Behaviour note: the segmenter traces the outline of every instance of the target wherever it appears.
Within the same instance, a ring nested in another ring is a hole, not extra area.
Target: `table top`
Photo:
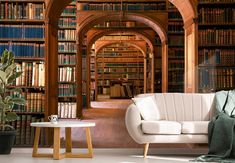
[[[31,126],[36,127],[94,127],[95,125],[95,123],[94,122],[90,122],[76,121],[63,121],[61,122],[54,123],[48,122],[34,122],[30,124]]]

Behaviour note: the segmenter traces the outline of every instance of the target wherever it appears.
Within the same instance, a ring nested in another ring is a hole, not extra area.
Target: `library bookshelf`
[[[235,72],[235,57],[234,59],[235,51],[235,12],[234,8],[235,4],[235,1],[231,0],[216,1],[212,0],[200,0],[198,5],[199,21],[199,50],[198,54],[199,80],[199,92],[216,92],[214,91],[233,89],[235,85],[235,80],[234,76]]]
[[[184,64],[184,37],[183,20],[179,12],[176,7],[174,7],[170,2],[168,5],[168,82],[168,92],[184,92],[184,69],[185,71]]]
[[[5,48],[11,51],[15,54],[16,71],[22,71],[23,73],[11,87],[14,88],[20,88],[23,90],[22,95],[26,100],[27,102],[25,106],[15,106],[14,111],[18,114],[19,118],[18,120],[12,123],[17,132],[15,142],[15,146],[33,146],[34,129],[30,127],[30,122],[43,122],[46,115],[45,106],[45,66],[44,62],[45,50],[45,25],[44,21],[45,11],[45,4],[44,0],[24,0],[26,1],[14,0],[10,1],[2,0],[0,2],[0,48],[1,54]],[[40,145],[44,146],[46,143],[46,137],[45,130],[43,130],[40,139]]]

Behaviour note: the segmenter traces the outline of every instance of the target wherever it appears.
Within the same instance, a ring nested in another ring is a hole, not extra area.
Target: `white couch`
[[[134,103],[130,105],[127,109],[125,119],[126,126],[128,131],[130,135],[137,143],[145,145],[144,150],[144,157],[146,157],[148,151],[149,143],[207,143],[208,141],[207,135],[208,131],[208,124],[214,114],[215,107],[214,100],[215,94],[180,93],[156,93],[152,94],[143,94],[139,95],[133,99]]]

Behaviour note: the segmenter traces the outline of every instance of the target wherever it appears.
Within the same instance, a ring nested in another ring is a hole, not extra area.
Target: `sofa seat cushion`
[[[208,134],[208,127],[209,121],[184,121],[180,122],[182,125],[182,133],[185,134]]]
[[[177,134],[175,135],[181,134],[181,124],[179,122],[173,121],[168,121],[163,120],[159,121],[142,121],[142,129],[143,133],[148,134]]]

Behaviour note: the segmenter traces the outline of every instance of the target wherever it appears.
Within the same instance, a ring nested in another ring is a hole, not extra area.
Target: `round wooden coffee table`
[[[93,156],[93,151],[90,132],[90,127],[94,127],[96,123],[92,122],[72,121],[64,121],[62,122],[53,123],[49,122],[37,122],[29,124],[33,127],[36,127],[34,142],[32,157],[53,157],[54,159],[73,158],[92,158]],[[88,153],[82,154],[73,154],[72,151],[71,130],[71,128],[75,128],[73,127],[85,128],[87,141]],[[40,131],[41,127],[45,127],[54,128],[54,135],[53,150],[53,154],[42,154],[38,153],[38,147],[40,135]],[[60,151],[60,128],[65,128],[66,149],[66,152],[61,154]]]

